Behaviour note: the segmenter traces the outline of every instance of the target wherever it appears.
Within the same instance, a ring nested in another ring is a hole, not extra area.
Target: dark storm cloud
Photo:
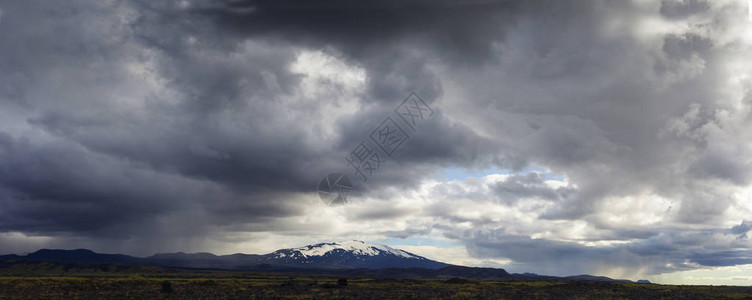
[[[689,257],[690,260],[704,266],[716,267],[729,266],[743,265],[752,263],[752,257],[749,253],[749,251],[718,251],[720,252],[695,254]]]
[[[292,52],[278,50],[292,47],[321,48],[365,69],[367,78],[365,103],[378,102],[341,121],[342,139],[336,144],[338,152],[332,152],[328,160],[341,159],[392,109],[412,90],[431,103],[442,94],[441,82],[427,66],[424,50],[435,48],[434,55],[454,54],[452,60],[489,58],[474,51],[486,51],[499,39],[504,26],[489,25],[495,22],[509,23],[512,18],[500,17],[508,13],[507,2],[480,2],[468,4],[415,2],[365,2],[354,5],[339,1],[319,2],[314,7],[293,1],[282,3],[261,1],[257,2],[197,2],[187,9],[146,2],[138,3],[148,11],[135,20],[133,28],[135,37],[162,52],[157,67],[161,75],[172,79],[170,85],[184,94],[184,103],[178,108],[200,114],[223,109],[250,109],[248,119],[261,115],[258,104],[246,105],[247,98],[270,101],[293,91],[300,78],[286,69],[294,57]],[[268,135],[228,136],[231,144],[218,139],[223,133],[207,127],[205,133],[191,132],[191,137],[204,136],[213,140],[205,142],[227,158],[220,166],[213,160],[205,164],[191,156],[179,154],[186,149],[184,141],[169,144],[174,147],[157,153],[127,154],[137,159],[173,166],[192,176],[206,176],[221,181],[235,181],[241,186],[257,185],[271,189],[282,183],[277,178],[286,177],[287,188],[310,188],[313,171],[301,173],[299,167],[328,154],[323,152],[309,153],[310,145],[301,144],[298,124],[282,124],[295,127],[279,128]],[[420,180],[420,176],[410,175],[413,162],[434,163],[443,158],[442,164],[462,164],[480,157],[491,163],[510,165],[490,155],[494,148],[493,143],[480,138],[471,130],[442,118],[440,114],[401,150],[400,157],[406,166],[382,177],[389,182],[411,182],[402,179]],[[249,57],[240,57],[244,61],[216,59],[213,55],[225,56],[241,49],[249,39],[258,39],[272,48],[266,52],[255,52]],[[270,73],[279,84],[280,90],[269,90],[263,77]],[[188,119],[186,126],[201,127],[204,119]],[[264,119],[247,121],[250,128],[263,126]],[[339,166],[330,164],[316,168],[319,173]],[[258,155],[275,155],[275,159],[255,160]],[[188,45],[184,33],[188,34],[196,40]],[[113,145],[113,151],[121,151],[122,145]],[[286,114],[284,110],[265,114]],[[236,153],[232,144],[245,153]],[[287,107],[302,110],[310,107]],[[262,148],[257,151],[246,151],[250,148]],[[289,141],[276,143],[289,137]]]
[[[520,199],[529,198],[539,198],[553,201],[557,201],[571,196],[576,193],[576,189],[571,187],[552,188],[546,185],[542,176],[538,173],[530,173],[526,175],[513,175],[503,181],[498,182],[491,186],[493,192],[502,202],[509,203],[513,203]]]
[[[262,202],[244,201],[240,195],[222,191],[222,187],[205,180],[196,180],[154,171],[128,162],[93,153],[65,142],[57,142],[39,146],[27,140],[14,138],[4,133],[0,135],[0,182],[4,187],[2,200],[5,208],[2,213],[1,230],[41,234],[86,235],[129,238],[143,229],[122,228],[124,224],[150,223],[154,217],[183,212],[200,202],[207,212],[221,215],[223,219],[211,220],[219,224],[237,220],[236,215],[241,214],[244,219],[296,214],[296,208]],[[189,226],[200,232],[200,224],[182,223],[174,226]],[[222,206],[238,201],[241,205],[234,204],[231,209]],[[214,199],[210,203],[204,199]]]
[[[441,95],[441,83],[431,71],[426,69],[426,51],[448,62],[461,65],[469,64],[473,66],[493,58],[493,45],[503,39],[504,31],[515,21],[513,11],[519,4],[514,1],[368,1],[324,1],[191,1],[191,8],[183,9],[161,3],[139,2],[146,12],[134,23],[137,35],[149,44],[169,52],[172,58],[183,51],[185,33],[195,34],[201,43],[209,43],[213,49],[219,48],[228,51],[235,48],[239,42],[249,39],[268,40],[276,43],[316,49],[324,49],[366,69],[369,95],[366,101],[375,100],[397,102],[411,91],[416,91],[430,102]],[[238,77],[227,76],[230,82]]]
[[[269,2],[243,4],[233,2],[224,7],[214,5],[197,7],[185,13],[193,19],[210,21],[211,30],[199,25],[204,22],[175,21],[190,29],[195,25],[199,48],[206,42],[215,50],[214,34],[221,36],[222,49],[236,49],[237,45],[228,45],[227,41],[241,42],[249,38],[255,38],[277,44],[311,48],[322,48],[366,70],[366,88],[365,103],[376,103],[357,112],[350,118],[344,117],[339,124],[343,137],[337,145],[340,160],[367,135],[372,128],[412,90],[431,103],[442,94],[441,82],[434,73],[426,67],[428,61],[425,51],[451,62],[463,64],[465,60],[491,59],[476,52],[488,52],[493,43],[501,39],[503,28],[512,22],[508,12],[509,3],[477,3],[470,5],[418,2],[408,5],[384,2],[365,2],[349,8],[341,8],[342,2],[319,2],[315,7],[298,6]],[[491,164],[520,168],[524,163],[517,159],[497,156],[493,142],[477,136],[472,130],[443,118],[437,106],[437,116],[426,124],[400,151],[394,161],[403,167],[398,168],[391,166],[369,184],[373,187],[398,184],[413,185],[434,168],[446,165]],[[173,52],[181,53],[181,46],[154,43],[167,50],[169,69],[175,69],[174,74],[195,77],[179,86],[206,92],[213,97],[196,98],[196,102],[217,103],[212,87],[201,87],[212,82],[222,82],[221,88],[227,86],[227,81],[249,81],[236,73],[216,75],[226,69],[203,65],[189,56],[185,61],[175,60]],[[150,24],[166,22],[161,15],[139,19],[136,33],[150,41],[163,36],[174,36],[169,32],[158,32],[161,27]],[[303,162],[327,154],[285,153],[274,151],[261,151],[265,153],[276,153],[283,157],[303,157],[287,166],[300,166]],[[246,174],[275,174],[278,170],[247,170]],[[268,96],[263,87],[253,90],[262,99]],[[274,73],[277,77],[296,79],[283,71]],[[255,180],[253,182],[266,187],[275,183]],[[237,7],[252,6],[256,9],[238,12]],[[309,189],[311,181],[303,181],[298,186]],[[308,145],[294,145],[305,152]],[[225,90],[237,89],[237,85],[230,84]],[[329,164],[329,168],[342,169],[342,166]],[[287,177],[296,177],[295,172],[288,172]],[[310,173],[304,174],[306,180],[311,180]],[[259,71],[259,64],[255,64],[253,71]],[[319,172],[326,172],[325,168],[318,168]],[[200,35],[201,31],[213,34]],[[185,43],[175,39],[176,44]]]
[[[731,228],[731,233],[736,234],[742,237],[747,237],[748,232],[752,230],[752,222],[746,221],[746,220],[742,222],[742,223]]]
[[[1,230],[36,235],[57,235],[117,238],[136,240],[150,239],[151,235],[174,234],[170,239],[204,234],[208,226],[229,224],[300,213],[300,207],[293,207],[280,200],[314,180],[299,183],[300,177],[287,175],[308,171],[289,165],[296,160],[312,161],[314,157],[291,131],[278,141],[267,136],[279,134],[254,129],[267,122],[262,116],[242,115],[245,126],[222,121],[211,113],[240,107],[240,87],[255,89],[262,85],[260,71],[275,74],[284,89],[287,74],[286,64],[294,55],[288,51],[264,51],[244,57],[259,68],[245,73],[226,60],[180,54],[149,51],[134,32],[134,13],[128,5],[104,2],[94,6],[82,1],[52,4],[29,1],[24,3],[2,3],[4,16],[0,25],[4,28],[0,42],[4,50],[0,56],[3,78],[16,78],[3,84],[2,109],[4,124],[0,153],[3,214]],[[140,76],[148,77],[157,72],[165,76],[167,86],[180,88],[177,102],[171,92],[152,89]],[[132,66],[153,61],[155,70],[147,67],[134,77]],[[151,226],[169,226],[167,230],[146,230]],[[152,239],[153,243],[169,244],[169,240]],[[172,64],[185,64],[184,68],[174,69]],[[26,18],[38,20],[30,25]]]
[[[480,1],[472,4],[415,2],[406,6],[397,2],[365,2],[353,9],[340,9],[341,2],[321,3],[314,9],[273,2],[248,3],[211,1],[191,2],[187,8],[175,3],[134,2],[129,4],[105,2],[90,7],[83,1],[49,5],[33,2],[4,4],[2,26],[16,28],[12,36],[5,31],[2,77],[9,79],[2,89],[5,113],[20,112],[18,120],[30,129],[6,134],[3,183],[7,217],[2,230],[41,234],[65,234],[128,236],[142,228],[125,224],[145,223],[186,210],[200,209],[208,226],[261,222],[266,218],[300,213],[285,199],[294,192],[309,192],[323,173],[343,168],[345,154],[364,137],[346,134],[375,123],[414,89],[431,103],[443,93],[440,80],[427,66],[426,48],[437,48],[429,53],[462,64],[490,59],[490,49],[510,21],[507,4]],[[319,100],[292,102],[280,99],[297,94],[302,77],[290,70],[300,47],[326,51],[365,70],[367,77],[364,104],[377,103],[338,122],[342,138],[316,142],[305,128],[321,121],[309,114]],[[494,143],[475,134],[471,129],[442,117],[438,106],[436,115],[395,159],[399,164],[384,172],[381,184],[417,182],[438,166],[462,164],[495,163]],[[23,25],[28,17],[41,20],[31,26]],[[44,171],[33,169],[36,161]],[[148,79],[161,87],[148,86]],[[180,220],[175,226],[190,224]]]
[[[442,55],[452,55],[452,60],[471,61],[491,58],[492,43],[502,38],[505,30],[514,20],[513,12],[519,5],[519,1],[360,1],[356,2],[333,0],[315,1],[251,1],[228,1],[225,8],[208,8],[202,11],[215,16],[218,23],[231,27],[235,31],[254,36],[281,36],[294,43],[308,43],[316,47],[333,46],[346,55],[362,61],[381,60],[376,51],[402,46],[397,43],[430,43],[427,48],[435,48]],[[238,13],[238,7],[253,8],[244,13]]]

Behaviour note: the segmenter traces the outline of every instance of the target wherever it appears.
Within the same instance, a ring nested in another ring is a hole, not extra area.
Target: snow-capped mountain
[[[85,249],[73,250],[50,250],[44,249],[25,256],[9,255],[0,256],[0,261],[16,259],[29,259],[51,261],[93,262],[100,263],[122,263],[174,267],[241,270],[289,268],[338,269],[358,269],[411,268],[440,269],[451,265],[428,259],[412,253],[387,246],[357,241],[347,241],[343,242],[323,243],[295,248],[283,249],[261,255],[249,254],[216,255],[209,253],[162,253],[143,258],[121,255],[99,254]]]
[[[513,278],[524,280],[589,281],[609,281],[632,282],[628,280],[617,280],[600,276],[583,275],[564,277],[555,277],[529,273],[521,274],[510,274],[503,269],[491,268],[464,267],[437,262],[409,252],[387,246],[357,241],[323,243],[296,248],[282,249],[264,255],[248,254],[216,255],[209,253],[162,253],[147,257],[137,257],[119,254],[103,254],[84,249],[68,250],[44,249],[24,255],[0,255],[0,269],[27,270],[31,272],[52,268],[56,271],[80,268],[87,270],[121,270],[131,265],[208,269],[296,272],[303,274],[337,274],[347,276],[383,277],[398,278],[402,277],[431,278]],[[641,280],[636,283],[649,283],[649,281]],[[39,264],[53,261],[57,264]]]
[[[388,246],[369,243],[366,243],[362,241],[353,240],[349,241],[330,243],[323,243],[285,250],[294,252],[306,257],[322,256],[332,251],[339,249],[351,252],[357,255],[373,256],[385,254],[390,254],[406,258],[417,258],[424,259],[424,258],[402,250],[392,248]],[[279,250],[274,253],[276,253],[284,250]]]
[[[25,255],[0,255],[0,271],[9,270],[23,274],[35,274],[47,271],[58,272],[99,270],[103,272],[116,272],[132,270],[132,266],[148,266],[202,269],[216,269],[279,272],[309,274],[324,274],[348,276],[381,277],[399,278],[403,277],[418,278],[450,278],[454,277],[473,278],[514,278],[503,269],[462,267],[440,263],[395,248],[357,241],[336,243],[325,243],[296,248],[284,249],[263,255],[247,254],[236,254],[219,256],[209,253],[163,253],[144,258],[118,254],[103,254],[84,249],[70,250],[56,250],[44,249]],[[356,256],[354,265],[341,264],[350,260]],[[160,269],[135,269],[150,272]],[[175,269],[166,269],[162,272],[175,272]],[[333,261],[339,266],[329,265],[328,261]]]
[[[415,267],[436,269],[448,266],[447,264],[431,260],[421,256],[387,246],[353,240],[349,241],[317,244],[302,247],[278,250],[265,256],[266,261],[271,263],[285,265],[345,268],[386,268],[397,267],[406,268]]]

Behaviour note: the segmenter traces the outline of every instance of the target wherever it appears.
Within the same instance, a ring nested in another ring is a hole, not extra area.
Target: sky
[[[509,271],[557,275],[591,274],[668,283],[752,285],[752,31],[752,13],[747,0],[526,0],[283,0],[83,1],[0,0],[0,253],[27,253],[42,248],[86,248],[101,252],[144,256],[159,252],[263,253],[320,242],[356,239],[385,244],[448,263],[504,268]],[[316,191],[323,177],[332,173],[346,174],[354,184],[347,205],[328,206]],[[381,151],[377,168],[361,173],[349,161],[358,150]],[[372,144],[399,127],[404,135],[386,151]],[[420,106],[425,112],[408,128],[404,103]]]

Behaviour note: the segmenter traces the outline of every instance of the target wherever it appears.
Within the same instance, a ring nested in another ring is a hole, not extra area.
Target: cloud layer
[[[749,234],[752,211],[750,125],[752,29],[744,3],[729,1],[357,1],[236,1],[188,0],[171,2],[131,1],[0,2],[0,93],[0,245],[16,253],[43,247],[82,247],[139,254],[166,251],[260,252],[322,240],[430,237],[455,243],[447,252],[466,256],[455,260],[558,275],[585,273],[631,276],[752,263]],[[322,205],[314,190],[321,176],[334,171],[352,174],[344,158],[413,90],[436,111],[367,183],[357,182],[355,203],[338,209]],[[454,180],[444,176],[449,169],[479,175]],[[430,252],[436,248],[412,246]]]

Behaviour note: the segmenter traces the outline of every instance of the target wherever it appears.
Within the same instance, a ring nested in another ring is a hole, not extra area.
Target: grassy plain
[[[175,274],[111,276],[96,275],[92,276],[38,277],[32,276],[14,276],[0,277],[0,298],[5,299],[223,299],[527,299],[752,299],[752,287],[708,286],[686,286],[598,282],[559,282],[484,280],[408,279],[360,278],[348,278],[346,286],[344,281],[329,277],[294,277],[271,273],[241,273],[217,271],[191,273],[186,271]]]

